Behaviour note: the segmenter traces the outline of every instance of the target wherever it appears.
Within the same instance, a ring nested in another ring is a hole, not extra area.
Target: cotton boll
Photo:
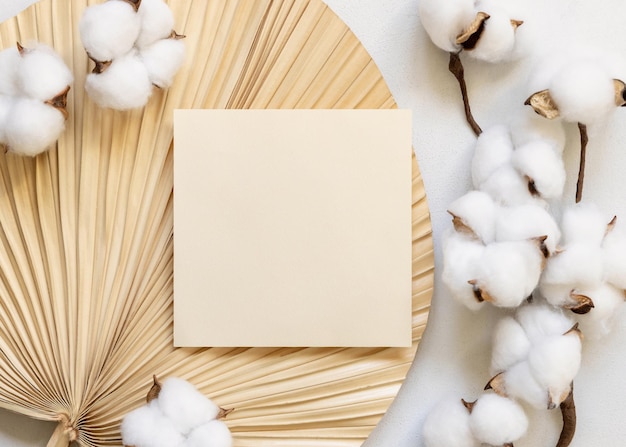
[[[512,164],[520,173],[524,177],[532,181],[532,187],[543,199],[553,199],[562,197],[563,189],[565,184],[566,176],[563,160],[560,154],[553,150],[552,145],[542,140],[535,140],[519,147],[514,151],[512,159]]]
[[[141,28],[135,44],[140,49],[152,44],[158,40],[167,38],[171,33],[174,27],[174,18],[171,10],[167,4],[162,0],[142,0],[138,12],[141,22]]]
[[[552,98],[559,110],[561,116],[565,121],[577,123],[592,124],[596,121],[605,119],[616,107],[613,80],[602,67],[587,61],[575,61],[565,65],[562,69],[552,80],[549,89]]]
[[[79,21],[79,30],[82,43],[90,57],[101,62],[110,61],[125,54],[131,50],[139,34],[141,26],[141,21],[139,16],[135,11],[132,5],[122,0],[111,0],[91,6],[85,9]]]
[[[523,108],[512,121],[510,126],[513,145],[518,148],[532,141],[540,140],[549,143],[557,153],[562,154],[565,147],[566,139],[565,130],[561,121],[557,120],[547,120],[528,108]]]
[[[446,399],[437,404],[434,409],[430,412],[425,420],[422,433],[426,447],[479,447],[481,443],[474,439],[470,426],[470,416],[469,412],[460,399]]]
[[[544,258],[537,241],[512,241],[510,242],[497,242],[490,244],[486,247],[480,262],[475,280],[475,287],[480,288],[481,295],[484,299],[499,307],[517,307],[530,295],[537,285],[541,274]]]
[[[494,374],[506,370],[515,364],[525,359],[531,346],[530,341],[523,328],[514,318],[506,316],[497,323],[493,336],[493,340],[491,362],[491,373]]]
[[[513,147],[508,127],[501,125],[496,125],[486,129],[478,136],[475,147],[471,167],[471,172],[473,184],[475,188],[480,188],[480,185],[490,177],[492,173],[502,167],[510,164],[513,152]]]
[[[9,151],[28,156],[34,156],[44,151],[56,141],[64,130],[65,122],[64,115],[54,108],[39,101],[31,99],[19,98],[15,102],[6,122],[5,136]]]
[[[478,275],[478,266],[486,247],[478,241],[472,240],[450,229],[443,237],[443,263],[442,280],[450,292],[453,298],[473,311],[479,310],[484,304],[484,302],[478,301],[474,293],[473,286],[467,283]]]
[[[502,445],[510,443],[517,440],[526,434],[528,426],[528,420],[524,411],[519,404],[510,399],[493,394],[484,394],[478,399],[473,407],[470,417],[470,427],[474,437],[483,443],[494,445]]]
[[[564,210],[561,222],[561,227],[564,244],[584,243],[589,244],[600,245],[604,238],[608,227],[609,219],[599,209],[595,204],[589,203],[579,203]]]
[[[529,339],[532,344],[537,344],[544,340],[546,337],[559,336],[567,332],[574,325],[574,321],[563,313],[560,309],[540,303],[533,302],[519,307],[516,312],[515,318],[524,330]]]
[[[185,443],[185,447],[232,447],[233,442],[231,433],[224,422],[217,420],[213,420],[194,429],[190,432]]]
[[[516,27],[512,24],[510,16],[504,11],[494,6],[485,11],[491,16],[485,22],[484,29],[474,49],[468,51],[467,54],[476,59],[493,63],[505,61],[512,58],[515,44],[515,31]],[[476,8],[482,11],[480,2]]]
[[[168,419],[163,415],[154,401],[153,403],[137,408],[126,415],[123,419],[121,425],[121,429],[122,441],[124,445],[132,445],[138,447],[183,447],[184,437],[174,427]]]
[[[578,292],[591,298],[594,304],[594,308],[586,314],[580,315],[575,315],[574,318],[579,322],[579,326],[586,339],[594,340],[598,340],[607,335],[612,330],[615,319],[624,303],[624,294],[622,290],[608,284],[603,284],[599,287],[591,290],[580,290]]]
[[[549,401],[548,394],[548,390],[540,385],[531,372],[528,361],[524,361],[516,364],[504,372],[496,376],[490,381],[490,385],[498,394],[526,402],[533,407],[537,409],[547,409]]]
[[[528,181],[522,177],[516,169],[511,165],[507,165],[502,167],[491,174],[488,179],[481,183],[479,189],[489,194],[494,200],[498,204],[505,206],[512,206],[530,203],[535,203],[539,205],[544,206],[541,199],[533,197],[529,190]]]
[[[557,223],[549,212],[542,207],[534,204],[527,204],[518,206],[504,207],[500,208],[496,218],[495,229],[495,241],[514,241],[530,239],[536,237],[543,236],[547,236],[544,243],[550,254],[554,253],[561,237],[561,233]]]
[[[123,110],[138,108],[145,106],[152,92],[152,86],[145,66],[134,50],[121,57],[115,59],[105,71],[98,74],[92,73],[87,76],[85,88],[90,98],[101,107]]]
[[[569,287],[569,290],[591,288],[598,286],[602,282],[603,276],[603,265],[602,252],[601,248],[590,244],[573,244],[567,246],[563,251],[550,257],[547,262],[541,281],[542,285],[564,285]]]
[[[602,244],[604,262],[605,278],[611,284],[621,289],[626,289],[626,233],[618,220],[618,225],[609,232],[605,237]]]
[[[443,2],[439,0],[423,0],[418,3],[418,9],[420,20],[423,26],[433,43],[440,48],[448,52],[457,52],[461,48],[456,42],[457,36],[462,33],[465,28],[473,22],[475,15],[473,0],[448,0]]]
[[[163,381],[161,389],[157,401],[160,409],[172,422],[179,431],[186,435],[193,429],[216,418],[220,410],[219,407],[201,393],[190,383],[182,379],[172,377]]]
[[[495,219],[497,208],[492,198],[486,193],[479,191],[471,191],[452,202],[448,208],[448,212],[454,217],[453,222],[457,231],[465,232],[469,230],[472,234],[476,236],[484,243],[489,243],[493,241],[495,229]]]
[[[149,46],[144,48],[140,52],[140,56],[145,65],[151,82],[159,88],[167,88],[172,84],[174,76],[181,66],[184,60],[185,50],[185,46],[182,40],[172,38],[157,41]]]
[[[13,97],[0,94],[0,144],[7,145],[7,134],[6,136],[7,125],[10,115],[12,112],[15,101]]]
[[[17,78],[17,84],[20,92],[28,97],[42,101],[50,100],[61,93],[72,83],[73,77],[71,72],[62,59],[53,49],[45,45],[41,44],[24,50],[18,67]]]
[[[15,95],[18,93],[17,80],[17,71],[21,61],[21,57],[17,47],[11,47],[4,50],[0,51],[0,95]]]

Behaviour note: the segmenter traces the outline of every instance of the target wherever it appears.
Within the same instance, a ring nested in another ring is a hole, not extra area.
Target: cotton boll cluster
[[[497,394],[524,401],[537,409],[554,409],[570,394],[571,384],[580,367],[581,358],[582,334],[568,317],[559,310],[543,303],[531,303],[520,307],[514,317],[506,316],[499,321],[494,332],[491,367],[493,377],[488,384]]]
[[[57,53],[51,48],[42,44],[36,43],[25,47],[19,44],[15,47],[6,49],[0,52],[0,144],[5,145],[8,151],[29,156],[35,156],[50,147],[59,137],[63,131],[68,114],[66,107],[67,94],[73,79],[71,72]]]
[[[423,429],[423,434],[426,447],[478,447],[483,444],[488,444],[496,446],[508,445],[524,436],[527,430],[528,422],[526,415],[521,407],[515,401],[490,393],[481,395],[475,402],[469,403],[461,399],[447,399],[442,401],[434,408],[425,421]]]
[[[232,436],[227,426],[219,418],[226,412],[203,395],[189,382],[176,378],[168,378],[162,384],[154,383],[158,390],[153,398],[149,398],[148,404],[130,412],[124,418],[121,426],[123,444],[138,447],[232,447]]]
[[[423,0],[418,4],[421,23],[434,44],[447,52],[454,53],[464,50],[474,58],[489,62],[498,62],[509,59],[513,56],[516,39],[516,30],[523,22],[513,17],[497,3],[492,1],[458,0]]]
[[[586,335],[592,339],[598,339],[609,333],[616,315],[624,300],[624,290],[626,286],[623,273],[626,268],[626,233],[621,224],[617,225],[617,219],[611,220],[595,206],[581,203],[566,209],[563,214],[561,225],[563,236],[563,246],[561,251],[549,260],[540,282],[539,292],[553,305],[572,310]]]
[[[98,106],[122,110],[144,107],[152,92],[153,87],[166,88],[172,84],[174,76],[184,61],[185,48],[180,36],[173,31],[174,18],[168,5],[162,0],[109,0],[103,3],[86,8],[80,20],[79,28],[82,42],[90,58],[94,60],[96,65],[92,73],[87,76],[85,91]]]

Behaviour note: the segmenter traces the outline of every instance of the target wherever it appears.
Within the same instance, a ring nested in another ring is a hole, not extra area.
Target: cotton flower
[[[53,107],[35,99],[15,98],[13,104],[6,121],[5,135],[6,143],[10,152],[31,156],[41,153],[55,142],[64,129],[65,123],[65,116]]]
[[[187,437],[184,447],[232,447],[233,442],[231,433],[224,422],[217,420],[212,420],[192,430]]]
[[[524,411],[519,404],[510,399],[499,396],[496,394],[482,394],[472,407],[470,417],[470,428],[475,438],[483,443],[498,446],[511,444],[515,441],[524,436],[528,427],[528,420]]]
[[[532,203],[517,206],[501,207],[498,211],[495,224],[495,241],[516,241],[534,238],[545,235],[546,237],[544,244],[549,254],[554,254],[561,237],[561,233],[558,225],[550,213],[544,208]]]
[[[497,207],[492,198],[486,193],[479,191],[470,191],[452,202],[448,208],[448,212],[453,216],[453,223],[456,231],[468,233],[472,237],[476,237],[484,243],[488,243],[492,242],[494,238]]]
[[[153,403],[140,407],[132,411],[125,416],[122,421],[121,428],[122,440],[124,445],[139,447],[183,447],[184,437],[173,425],[169,419],[161,412],[155,401]]]
[[[21,56],[18,61],[17,72],[17,85],[20,94],[35,99],[45,102],[52,99],[63,92],[73,82],[73,77],[71,72],[60,56],[51,48],[42,44],[38,44],[32,47],[24,48],[20,53]]]
[[[21,57],[17,47],[11,47],[0,51],[0,95],[16,95],[18,90],[17,83],[17,71],[20,64]]]
[[[159,40],[169,37],[174,27],[174,18],[171,10],[167,4],[162,0],[142,0],[138,12],[140,20],[140,31],[135,43],[136,46],[141,49],[154,43]]]
[[[424,423],[423,430],[423,436],[426,447],[480,447],[480,442],[474,438],[473,434],[470,427],[470,414],[468,410],[460,399],[445,399],[438,403],[435,407],[428,415]]]
[[[110,0],[91,6],[85,9],[79,21],[79,30],[82,43],[90,57],[100,62],[110,61],[127,53],[132,49],[141,29],[141,20],[135,9],[134,5],[124,0]]]
[[[181,39],[173,38],[167,38],[155,42],[141,49],[139,55],[147,70],[151,83],[160,88],[167,88],[172,84],[174,76],[181,66],[184,60],[185,50],[185,46]]]
[[[87,76],[85,88],[90,98],[101,107],[123,110],[138,108],[145,106],[152,92],[152,87],[146,67],[138,56],[137,52],[133,50],[121,57],[114,59],[110,66],[103,73],[92,73]],[[110,0],[116,2],[120,0]]]
[[[475,188],[479,189],[483,183],[495,172],[502,167],[509,166],[511,162],[514,148],[511,139],[509,128],[503,125],[498,125],[487,128],[478,136],[474,150],[471,166],[471,171],[472,181]]]
[[[563,161],[561,154],[556,152],[551,144],[542,140],[535,140],[516,148],[512,156],[512,164],[529,183],[530,192],[537,195],[545,199],[554,199],[562,196],[566,178],[566,174]]]

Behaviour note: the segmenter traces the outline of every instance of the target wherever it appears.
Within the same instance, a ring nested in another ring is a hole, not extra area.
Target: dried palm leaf
[[[143,403],[154,373],[160,377],[174,375],[185,378],[222,406],[237,408],[227,419],[237,446],[359,446],[388,407],[405,376],[426,323],[431,296],[433,259],[428,209],[419,170],[413,158],[413,347],[406,349],[260,348],[246,349],[174,349],[172,343],[172,113],[175,108],[395,108],[395,103],[377,67],[352,33],[320,0],[171,1],[178,32],[187,35],[188,58],[171,89],[156,91],[144,111],[120,112],[98,109],[86,96],[82,86],[91,67],[77,34],[77,20],[91,0],[43,0],[0,26],[2,48],[35,39],[53,46],[73,69],[76,80],[68,98],[69,122],[56,147],[34,159],[0,154],[0,406],[39,419],[60,421],[48,446],[66,446],[74,438],[82,446],[120,445],[119,423],[124,414]]]

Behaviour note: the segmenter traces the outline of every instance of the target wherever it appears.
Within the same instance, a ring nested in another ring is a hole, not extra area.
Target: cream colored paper
[[[185,346],[411,346],[411,119],[409,110],[176,110],[174,118],[174,345]]]

